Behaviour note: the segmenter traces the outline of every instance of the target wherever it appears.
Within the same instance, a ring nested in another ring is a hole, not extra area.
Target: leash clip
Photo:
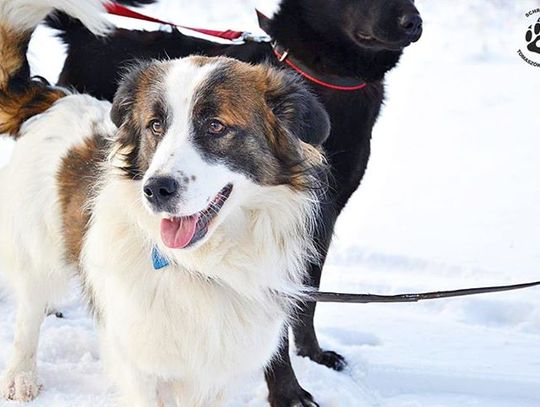
[[[239,44],[247,42],[263,43],[267,43],[271,42],[271,38],[267,35],[260,35],[254,34],[250,32],[243,32],[241,36],[235,39],[231,40],[234,44]]]
[[[176,27],[170,24],[161,24],[159,27],[159,31],[165,32],[168,33],[172,33],[176,28]]]

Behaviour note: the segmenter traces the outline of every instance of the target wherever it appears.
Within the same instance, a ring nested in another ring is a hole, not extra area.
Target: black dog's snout
[[[402,29],[406,35],[410,37],[412,41],[418,40],[422,33],[422,26],[423,22],[421,16],[417,13],[408,13],[403,15],[399,19],[399,24]]]
[[[178,184],[175,179],[168,177],[153,177],[148,180],[144,186],[143,191],[146,198],[149,202],[153,204],[158,206],[162,206],[168,203],[176,194],[178,190]]]

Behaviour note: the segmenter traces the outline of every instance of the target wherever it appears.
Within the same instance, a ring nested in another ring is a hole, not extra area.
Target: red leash
[[[231,30],[221,31],[197,28],[179,25],[142,14],[117,3],[111,2],[106,4],[106,9],[109,14],[176,27],[185,29],[206,35],[235,42],[251,41],[258,42],[270,42],[270,38],[263,36],[257,36],[245,31],[235,31]],[[311,69],[292,57],[287,50],[281,50],[277,43],[272,43],[273,51],[275,55],[280,62],[284,63],[308,80],[320,86],[330,89],[340,91],[357,91],[366,87],[368,84],[355,78],[322,77]],[[268,24],[269,18],[257,11],[260,27],[265,31],[265,26]]]
[[[178,25],[162,20],[148,16],[130,9],[120,4],[111,2],[106,4],[106,9],[109,14],[156,23],[166,25],[187,29],[196,32],[207,35],[232,41],[242,39],[246,36],[244,32],[230,30],[222,31],[203,29]]]

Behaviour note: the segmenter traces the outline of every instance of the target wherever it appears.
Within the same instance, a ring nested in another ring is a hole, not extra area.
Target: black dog
[[[286,66],[291,62],[323,85],[306,79],[325,106],[331,118],[332,133],[324,145],[331,165],[332,173],[328,203],[324,206],[321,225],[316,236],[322,258],[326,257],[337,217],[362,180],[369,158],[371,133],[384,98],[384,75],[397,64],[404,48],[421,37],[422,21],[413,0],[282,0],[279,11],[267,23],[267,30],[277,45],[274,50],[270,44],[249,42],[242,45],[222,45],[184,35],[175,30],[171,32],[152,32],[118,29],[106,40],[95,38],[77,22],[61,15],[50,19],[50,25],[61,30],[61,37],[69,46],[67,59],[60,80],[60,84],[74,86],[77,90],[111,100],[116,90],[122,67],[132,59],[175,58],[192,54],[225,55],[255,63],[268,61],[273,64]],[[288,351],[288,341],[285,342],[280,355],[266,375],[270,393],[269,398],[272,406],[315,406],[312,396],[301,388],[291,367]],[[334,352],[320,349],[314,329],[313,321],[315,303],[304,305],[298,321],[293,328],[298,354],[337,370],[342,370],[346,363],[343,357]],[[319,288],[323,263],[311,265],[309,285]],[[150,3],[155,0],[123,0],[123,4]],[[275,54],[288,57],[282,63]],[[341,86],[349,90],[338,90]]]

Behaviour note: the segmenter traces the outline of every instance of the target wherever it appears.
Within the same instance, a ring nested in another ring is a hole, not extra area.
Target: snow
[[[421,41],[407,49],[400,66],[389,75],[387,104],[374,131],[373,152],[366,178],[340,218],[322,285],[325,290],[388,294],[540,280],[540,151],[538,103],[539,69],[525,64],[516,53],[525,47],[524,35],[530,21],[524,13],[538,5],[537,1],[474,0],[439,1],[417,0],[425,20],[425,33]],[[321,346],[341,352],[350,363],[345,373],[338,373],[294,355],[293,363],[301,384],[316,397],[322,407],[450,407],[456,406],[525,407],[540,406],[540,290],[531,290],[413,304],[319,305],[316,320]],[[38,364],[45,389],[31,407],[115,406],[114,396],[101,372],[96,335],[92,322],[81,305],[75,288],[61,308],[67,318],[48,317],[43,327]],[[208,1],[166,0],[146,10],[161,18],[204,27],[257,29],[251,9],[255,6],[270,14],[275,8],[275,0],[238,0],[231,2]],[[35,71],[54,81],[62,64],[62,47],[42,28],[31,45],[31,60]],[[0,296],[0,370],[5,366],[13,333],[14,309],[8,295]],[[243,386],[227,406],[265,406],[266,388],[261,375]],[[9,159],[10,142],[0,143],[0,166]],[[152,24],[142,24],[116,19],[122,25],[155,28]]]

